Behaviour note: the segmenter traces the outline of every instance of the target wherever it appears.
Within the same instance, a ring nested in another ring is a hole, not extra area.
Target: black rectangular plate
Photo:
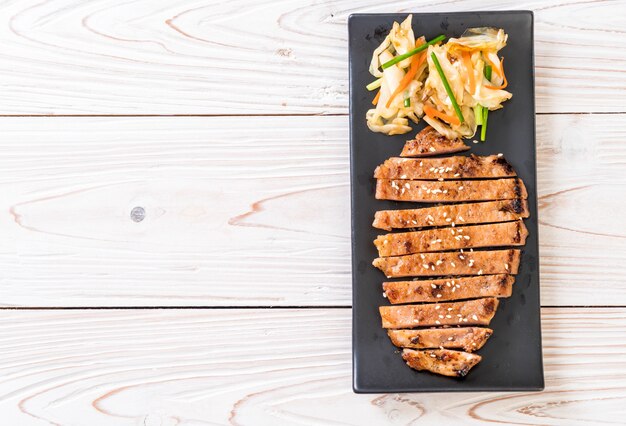
[[[466,28],[488,26],[503,28],[508,35],[508,45],[501,51],[509,83],[508,90],[513,93],[512,99],[504,103],[504,108],[490,113],[487,142],[478,144],[468,143],[471,147],[470,153],[481,155],[503,153],[523,180],[528,191],[531,217],[525,222],[530,234],[523,252],[520,268],[511,298],[503,299],[491,324],[495,333],[479,352],[484,358],[464,379],[450,378],[412,370],[404,362],[382,328],[378,307],[389,303],[382,295],[383,274],[371,265],[377,254],[373,241],[377,235],[386,233],[371,227],[375,211],[385,209],[413,208],[420,204],[375,200],[375,181],[372,176],[375,167],[386,159],[400,154],[404,142],[424,127],[424,122],[414,127],[415,131],[405,135],[389,136],[371,132],[366,125],[365,116],[374,94],[364,89],[367,84],[375,79],[367,72],[372,53],[389,31],[394,21],[401,22],[408,14],[356,14],[349,17],[350,113],[353,305],[353,389],[358,393],[457,391],[506,391],[541,390],[544,386],[541,344],[539,286],[539,268],[536,184],[533,36],[533,14],[527,11],[502,12],[485,12],[413,14],[413,26],[416,36],[424,35],[428,41],[441,33],[449,37],[459,37]]]

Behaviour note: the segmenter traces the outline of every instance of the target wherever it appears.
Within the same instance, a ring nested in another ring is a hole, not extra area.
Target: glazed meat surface
[[[416,276],[435,276],[470,275],[517,274],[520,260],[520,250],[514,249],[501,250],[478,251],[470,252],[446,252],[424,253],[393,257],[380,257],[373,260],[373,265],[378,268],[389,278]]]
[[[464,377],[477,364],[482,360],[481,356],[470,353],[445,349],[429,350],[422,350],[404,349],[402,355],[403,358],[410,367],[419,371],[426,370],[436,374],[453,377]]]
[[[465,224],[492,223],[510,221],[529,217],[529,212],[527,200],[513,199],[514,200],[495,201],[461,204],[455,204],[415,209],[376,211],[373,224],[375,228],[383,229],[389,231],[396,229],[417,228],[435,226],[445,226]]]
[[[383,283],[383,291],[391,304],[396,304],[426,302],[437,302],[466,299],[481,297],[510,297],[512,293],[512,287],[515,280],[514,276],[503,274],[466,277],[458,277],[446,279],[386,282]]]
[[[406,142],[401,154],[402,157],[426,157],[443,154],[455,153],[471,149],[459,138],[455,139],[449,139],[438,133],[432,126],[428,126],[416,135],[415,139]]]
[[[444,328],[413,330],[388,330],[388,334],[393,344],[398,347],[406,348],[419,349],[438,348],[461,349],[467,352],[472,352],[481,348],[493,333],[491,329],[487,328],[473,327],[465,327],[455,328]]]
[[[505,178],[493,180],[465,180],[443,181],[377,179],[375,199],[422,202],[426,203],[433,202],[492,201],[490,200],[527,199],[527,192],[522,180],[515,178]]]
[[[498,298],[483,298],[468,301],[412,305],[379,306],[379,311],[382,321],[382,327],[394,329],[451,325],[488,325],[495,314],[498,304]]]
[[[489,178],[512,177],[516,176],[514,169],[503,157],[495,155],[489,156],[481,156],[472,155],[425,159],[412,159],[392,157],[376,168],[374,174],[374,178],[385,179],[419,179],[426,180],[449,179]]]
[[[471,248],[518,246],[524,245],[529,232],[522,221],[516,221],[493,224],[443,228],[432,229],[412,232],[394,233],[378,236],[374,242],[380,257],[405,255],[415,253],[419,253]]]

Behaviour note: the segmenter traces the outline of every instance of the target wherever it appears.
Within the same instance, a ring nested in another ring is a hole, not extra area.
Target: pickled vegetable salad
[[[371,91],[378,90],[373,101],[375,107],[366,113],[367,126],[373,131],[391,135],[410,132],[409,119],[416,124],[421,117],[441,134],[449,138],[465,137],[472,138],[481,125],[481,140],[485,140],[489,112],[501,108],[503,102],[511,98],[512,94],[504,90],[508,86],[502,60],[497,54],[506,44],[507,36],[502,29],[486,28],[473,28],[466,30],[462,37],[450,39],[443,45],[443,35],[427,42],[423,37],[415,38],[411,25],[412,15],[400,24],[395,22],[389,34],[373,54],[369,71],[377,79],[366,87]]]

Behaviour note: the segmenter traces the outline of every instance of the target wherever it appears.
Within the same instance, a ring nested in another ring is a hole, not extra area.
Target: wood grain
[[[37,114],[334,114],[347,112],[347,17],[353,12],[438,12],[471,10],[530,9],[535,11],[537,106],[539,112],[626,112],[626,48],[623,43],[625,6],[623,2],[578,0],[520,1],[475,0],[427,2],[357,0],[313,2],[272,0],[263,2],[248,0],[228,2],[145,0],[129,2],[118,0],[79,2],[68,0],[47,1],[26,0],[17,2],[4,2],[0,7],[0,39],[2,86],[0,93],[0,115]]]
[[[346,117],[158,118],[55,118],[1,118],[0,161],[0,227],[0,303],[4,306],[298,306],[351,305],[347,123]],[[626,200],[622,195],[626,189],[626,123],[621,115],[539,116],[538,121],[538,177],[539,181],[542,300],[543,305],[626,305],[626,273],[621,267],[626,261]],[[137,206],[145,208],[145,219],[138,223],[131,220],[131,210]]]
[[[545,392],[426,394],[354,395],[351,390],[350,309],[264,310],[182,310],[0,311],[0,354],[3,383],[0,389],[0,416],[5,424],[34,425],[44,424],[135,425],[283,425],[301,424],[313,425],[414,424],[479,424],[490,423],[536,425],[622,424],[626,399],[626,370],[626,309],[543,309],[543,326],[546,385]]]

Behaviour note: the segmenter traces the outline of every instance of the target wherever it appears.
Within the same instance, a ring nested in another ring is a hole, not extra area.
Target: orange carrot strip
[[[382,90],[379,90],[376,95],[372,102],[373,105],[377,105],[380,97],[381,91]]]
[[[469,77],[470,90],[472,95],[475,93],[475,87],[476,89],[474,74],[471,61],[470,54],[469,52],[463,50],[462,55],[463,62]]]
[[[409,69],[401,81],[398,87],[392,94],[388,100],[386,107],[389,108],[393,99],[407,87],[414,78],[418,70],[423,63],[426,57],[426,52],[419,55],[414,55],[411,60],[410,68]],[[418,39],[421,43],[415,47],[417,47],[424,43],[423,38]]]
[[[458,117],[445,114],[428,105],[424,105],[423,109],[425,114],[429,117],[433,119],[438,118],[456,126],[460,125],[460,121]]]
[[[507,87],[508,86],[508,82],[504,73],[503,62],[503,58],[501,58],[500,66],[502,71],[503,81],[503,83],[499,86],[487,85],[486,83],[485,87],[490,89],[497,90],[503,89]]]

